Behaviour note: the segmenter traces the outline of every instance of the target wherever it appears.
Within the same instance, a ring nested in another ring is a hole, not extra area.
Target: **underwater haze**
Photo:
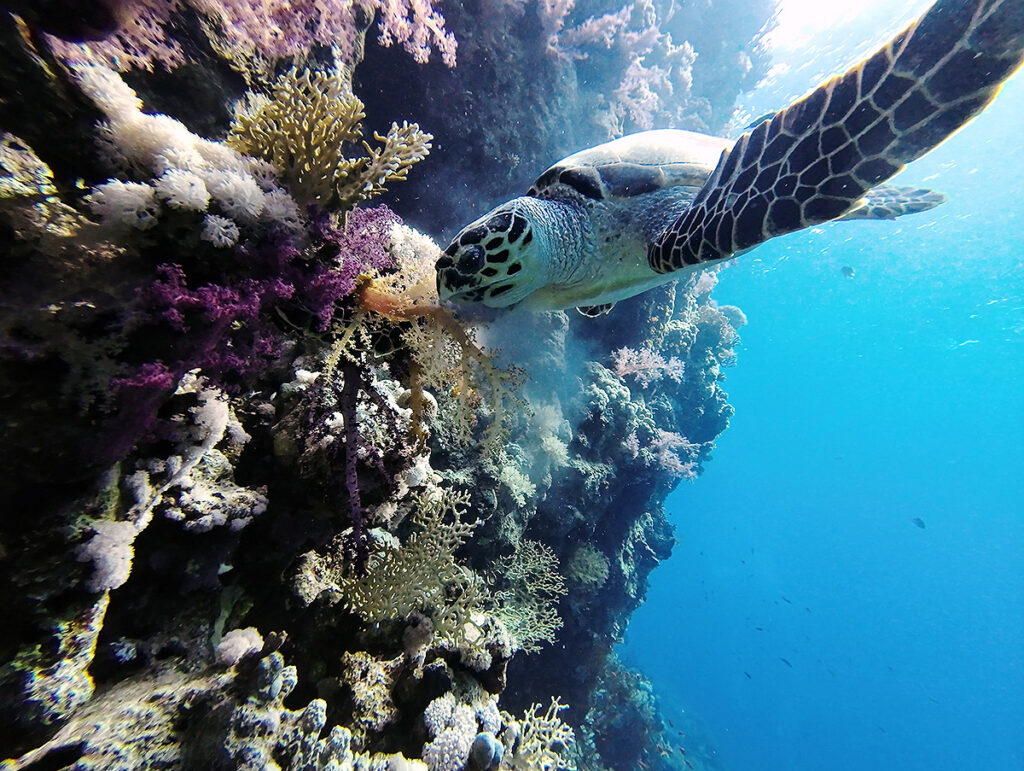
[[[1018,75],[980,118],[896,178],[896,184],[932,186],[950,196],[944,205],[916,217],[852,227],[840,222],[773,241],[721,271],[715,299],[742,307],[749,320],[726,386],[736,411],[701,479],[678,489],[666,502],[679,539],[670,560],[654,572],[646,602],[632,620],[621,655],[652,678],[668,715],[690,713],[699,718],[723,768],[740,771],[1024,769],[1024,396],[1024,83]]]

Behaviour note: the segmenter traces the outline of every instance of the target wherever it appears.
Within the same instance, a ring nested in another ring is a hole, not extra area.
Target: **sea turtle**
[[[926,13],[877,52],[830,80],[733,141],[680,130],[652,130],[629,135],[571,155],[545,171],[527,193],[494,209],[461,231],[435,265],[441,301],[546,310],[578,307],[586,316],[606,312],[614,302],[742,253],[775,236],[836,219],[886,219],[938,205],[944,197],[931,191],[880,185],[910,162],[932,149],[983,110],[1024,58],[1024,0],[938,0]]]

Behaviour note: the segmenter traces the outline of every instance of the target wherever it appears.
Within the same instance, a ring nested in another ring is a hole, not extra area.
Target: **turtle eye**
[[[485,250],[478,244],[464,249],[462,254],[459,258],[457,264],[457,270],[464,275],[474,274],[478,272],[483,268],[485,261]]]

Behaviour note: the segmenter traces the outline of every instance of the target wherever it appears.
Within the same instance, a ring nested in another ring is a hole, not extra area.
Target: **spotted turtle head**
[[[537,236],[535,223],[529,215],[529,208],[538,204],[535,199],[517,198],[498,207],[463,229],[454,239],[436,263],[438,295],[442,301],[464,304],[478,303],[497,308],[509,307],[519,302],[543,284],[547,273],[541,252],[542,246]]]

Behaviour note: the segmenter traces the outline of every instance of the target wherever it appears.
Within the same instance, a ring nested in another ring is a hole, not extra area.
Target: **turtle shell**
[[[581,195],[596,200],[623,199],[670,187],[684,185],[700,188],[717,165],[723,151],[733,145],[732,141],[681,130],[663,129],[636,133],[574,153],[550,167],[537,180],[527,193],[532,197],[559,198],[566,196],[568,187]]]

